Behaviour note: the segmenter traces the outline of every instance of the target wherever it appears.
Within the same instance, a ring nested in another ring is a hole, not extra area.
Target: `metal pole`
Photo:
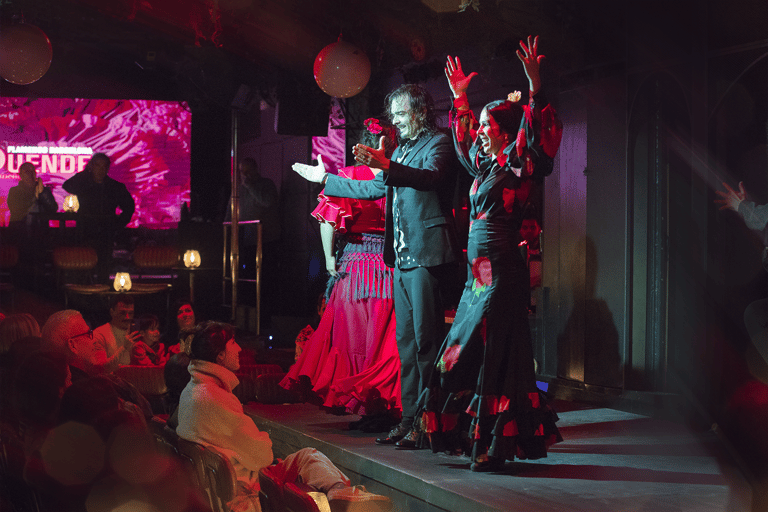
[[[257,222],[257,240],[256,265],[256,334],[260,335],[261,299],[261,285],[262,263],[262,226],[261,222]]]
[[[231,109],[231,139],[231,222],[230,263],[232,283],[231,312],[231,319],[233,322],[236,318],[238,294],[239,266],[239,230],[238,226],[239,218],[239,174],[237,162],[238,146],[238,128],[239,112],[235,109]]]
[[[224,222],[222,232],[223,232],[222,269],[222,295],[221,295],[223,304],[226,305],[226,282],[228,274],[228,267],[227,262],[228,256],[229,226],[229,222]]]
[[[193,305],[194,303],[194,269],[190,267],[189,272],[189,277],[190,297],[190,301]]]

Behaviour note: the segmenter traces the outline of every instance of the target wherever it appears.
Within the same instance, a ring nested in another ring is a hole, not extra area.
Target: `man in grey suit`
[[[375,440],[379,444],[395,444],[401,448],[416,448],[419,443],[420,432],[414,425],[418,399],[426,383],[440,343],[444,337],[444,311],[440,296],[440,283],[458,257],[451,205],[452,196],[456,182],[457,163],[451,138],[437,129],[432,96],[420,85],[406,84],[387,95],[387,106],[389,114],[400,135],[401,143],[390,158],[386,158],[382,143],[377,149],[357,144],[353,149],[356,160],[378,173],[374,180],[364,181],[350,180],[326,173],[320,156],[318,166],[294,164],[293,169],[309,181],[325,184],[325,195],[371,200],[386,197],[387,210],[384,251],[384,263],[394,268],[394,294],[396,321],[396,335],[401,365],[402,420],[386,437]]]

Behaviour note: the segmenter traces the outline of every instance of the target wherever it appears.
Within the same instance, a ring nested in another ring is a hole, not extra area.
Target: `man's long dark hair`
[[[386,98],[387,112],[391,120],[391,105],[394,100],[403,97],[408,97],[410,101],[410,107],[414,114],[419,127],[429,134],[433,134],[439,131],[437,124],[437,120],[434,108],[434,102],[430,94],[423,86],[416,84],[404,84],[399,87],[388,94]]]

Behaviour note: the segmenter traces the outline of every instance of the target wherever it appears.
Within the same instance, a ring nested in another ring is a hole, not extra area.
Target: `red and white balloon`
[[[347,98],[358,94],[367,84],[370,78],[371,70],[370,62],[366,54],[359,48],[352,44],[345,41],[340,40],[321,49],[314,62],[314,78],[321,89],[328,95],[339,98]]]
[[[13,84],[24,85],[30,84],[40,79],[49,69],[52,58],[52,48],[50,40],[44,32],[36,26],[22,23],[17,25],[3,26],[0,30],[0,77]]]

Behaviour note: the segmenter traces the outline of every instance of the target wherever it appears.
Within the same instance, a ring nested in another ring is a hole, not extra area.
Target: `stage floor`
[[[467,456],[451,456],[424,450],[409,451],[375,445],[374,439],[380,435],[347,430],[347,424],[358,416],[334,416],[308,404],[267,405],[253,402],[246,405],[246,411],[262,430],[269,432],[274,444],[275,455],[279,457],[303,447],[314,447],[326,454],[357,484],[363,484],[371,491],[389,495],[399,512],[454,511],[569,511],[738,512],[750,510],[751,491],[714,431],[694,432],[680,424],[615,410],[557,401],[554,405],[560,417],[558,425],[565,441],[551,447],[548,458],[535,461],[508,462],[502,473],[473,473]]]

